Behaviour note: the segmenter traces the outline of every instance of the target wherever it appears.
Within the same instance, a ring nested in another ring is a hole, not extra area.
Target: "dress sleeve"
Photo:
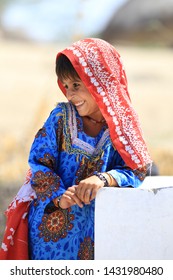
[[[31,186],[35,191],[39,202],[44,202],[45,205],[55,198],[62,195],[65,191],[65,187],[59,174],[57,174],[58,154],[59,153],[58,149],[60,142],[62,130],[63,123],[62,112],[62,108],[59,106],[54,109],[51,113],[49,117],[42,128],[38,132],[35,137],[34,141],[31,147],[29,158],[29,163],[31,170],[32,174],[31,181]]]
[[[119,154],[116,152],[113,160],[112,169],[106,172],[109,173],[117,182],[119,187],[131,187],[136,188],[140,186],[146,175],[146,168],[144,168],[140,170],[139,169],[133,170],[126,166],[125,163]]]

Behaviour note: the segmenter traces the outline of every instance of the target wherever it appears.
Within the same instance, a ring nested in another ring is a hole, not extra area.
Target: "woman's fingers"
[[[97,191],[99,188],[96,186],[89,186],[91,187],[87,186],[85,187],[83,186],[80,191],[76,192],[76,194],[79,198],[82,201],[86,204],[90,204],[90,201],[94,199],[96,195]]]
[[[90,189],[86,189],[86,190],[84,194],[84,203],[86,204],[90,204],[90,202],[91,190]]]
[[[72,206],[76,204],[80,207],[83,207],[83,204],[79,197],[76,194],[76,186],[71,186],[73,187],[69,187],[62,196],[59,203],[60,207],[64,209],[68,209],[67,208]]]
[[[90,197],[90,201],[93,201],[91,200],[95,199],[97,192],[100,187],[99,188],[95,188],[93,189]]]
[[[86,204],[89,204],[91,200],[93,200],[96,196],[98,189],[100,189],[104,184],[97,176],[93,175],[93,176],[87,178],[83,180],[82,179],[77,187],[76,185],[76,194],[79,198],[82,201]]]
[[[68,188],[63,195],[60,201],[60,207],[64,208],[65,209],[76,204],[80,207],[82,208],[83,207],[83,203],[88,204],[90,204],[90,201],[94,199],[96,196],[98,189],[102,187],[103,186],[103,182],[96,176],[92,176],[80,181],[79,185],[75,185]]]
[[[75,194],[72,194],[71,199],[72,197],[72,199],[75,203],[76,204],[80,207],[82,208],[83,206],[83,204],[79,197]]]

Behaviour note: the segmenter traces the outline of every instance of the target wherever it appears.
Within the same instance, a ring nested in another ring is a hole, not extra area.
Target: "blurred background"
[[[0,242],[5,224],[4,211],[22,184],[28,167],[28,155],[34,136],[58,101],[65,101],[65,97],[61,94],[56,83],[55,69],[55,61],[56,53],[77,40],[86,37],[98,37],[106,40],[114,45],[121,55],[126,71],[132,103],[139,115],[145,139],[152,157],[158,168],[160,175],[173,175],[173,90],[173,0],[72,0],[0,0],[0,136]]]

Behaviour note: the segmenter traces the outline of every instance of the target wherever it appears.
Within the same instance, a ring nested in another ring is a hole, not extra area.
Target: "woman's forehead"
[[[64,83],[62,84],[69,82],[67,83],[71,82],[70,83],[78,82],[82,82],[80,78],[78,77],[74,77],[71,76],[64,78],[60,80],[62,82],[60,83]]]

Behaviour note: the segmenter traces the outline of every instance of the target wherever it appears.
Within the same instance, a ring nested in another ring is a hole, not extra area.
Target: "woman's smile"
[[[101,118],[102,120],[102,115],[98,106],[96,102],[84,84],[80,79],[76,78],[77,79],[72,78],[68,78],[61,81],[63,85],[66,90],[66,96],[69,102],[71,102],[76,108],[80,116],[84,117],[85,116],[89,116],[96,120]]]
[[[72,102],[77,109],[79,109],[84,105],[85,101],[79,101],[81,102],[74,103]]]

